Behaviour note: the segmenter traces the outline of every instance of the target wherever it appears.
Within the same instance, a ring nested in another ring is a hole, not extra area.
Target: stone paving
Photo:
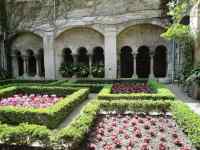
[[[96,98],[95,97],[98,95],[96,94],[92,94],[94,93],[90,94],[89,93],[88,99],[75,108],[69,115],[70,116],[67,116],[65,120],[59,125],[57,129],[60,129],[66,127],[74,118],[78,116],[80,112],[83,107],[84,106],[92,100]]]
[[[191,98],[192,97],[188,97],[182,90],[181,87],[177,86],[179,85],[173,84],[169,84],[168,86],[171,90],[176,96],[176,97],[184,102],[195,112],[200,115],[200,100],[196,100]]]

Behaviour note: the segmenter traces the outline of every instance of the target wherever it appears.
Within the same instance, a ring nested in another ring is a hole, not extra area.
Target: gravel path
[[[80,112],[83,107],[84,106],[92,100],[98,95],[96,94],[91,94],[93,93],[89,94],[88,99],[75,108],[66,118],[58,127],[57,130],[58,130],[67,126],[75,117],[79,115]]]
[[[171,90],[176,96],[176,97],[184,102],[195,112],[200,115],[200,100],[196,100],[191,98],[192,97],[189,97],[182,91],[180,87],[179,87],[175,84],[169,84],[168,86]]]

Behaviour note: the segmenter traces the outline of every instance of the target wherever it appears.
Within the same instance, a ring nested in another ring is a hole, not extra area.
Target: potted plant
[[[82,78],[88,77],[89,73],[89,66],[85,64],[78,64],[76,70],[77,68],[77,77],[84,77]]]
[[[63,77],[72,77],[74,74],[74,68],[73,64],[70,64],[62,63],[60,68],[60,72]]]
[[[103,78],[105,73],[104,66],[105,65],[95,65],[93,66],[92,67],[92,73],[93,77],[99,78]]]
[[[190,85],[192,85],[193,89],[192,87],[192,96],[196,99],[200,99],[200,67],[196,67],[198,68],[193,69],[190,76],[187,78],[186,83]]]

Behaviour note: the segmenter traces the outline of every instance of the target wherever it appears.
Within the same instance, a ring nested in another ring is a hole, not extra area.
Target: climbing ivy
[[[174,40],[178,43],[183,46],[183,56],[184,62],[182,68],[182,76],[181,78],[185,81],[190,74],[192,69],[193,69],[193,56],[194,44],[193,35],[191,34],[191,30],[189,25],[184,25],[180,23],[183,18],[183,17],[188,15],[190,11],[192,6],[197,0],[181,0],[177,3],[176,1],[170,1],[168,5],[169,9],[168,15],[171,16],[172,20],[173,23],[171,23],[166,32],[161,35],[163,37],[169,40]]]

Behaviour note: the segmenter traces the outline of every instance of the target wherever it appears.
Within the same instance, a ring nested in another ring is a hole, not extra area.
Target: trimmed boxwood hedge
[[[33,124],[44,125],[52,129],[57,127],[72,110],[78,104],[83,101],[87,98],[89,93],[89,89],[83,89],[77,90],[73,88],[51,87],[25,87],[19,86],[21,87],[11,87],[1,90],[0,91],[0,98],[6,97],[18,93],[29,93],[50,94],[56,94],[59,96],[66,96],[64,99],[59,101],[59,102],[52,106],[47,108],[22,108],[18,107],[18,108],[11,106],[0,107],[0,119],[2,123],[6,123],[14,125],[27,122]]]
[[[141,102],[124,100],[125,101],[105,101],[93,100],[84,107],[81,112],[79,116],[74,119],[67,127],[62,129],[57,132],[49,130],[45,127],[37,125],[21,124],[19,126],[13,127],[4,124],[0,124],[0,141],[7,144],[29,145],[37,141],[39,141],[46,146],[51,148],[55,148],[65,149],[67,145],[70,146],[70,145],[75,149],[79,149],[82,142],[84,142],[86,136],[90,128],[93,124],[97,116],[101,109],[106,110],[116,110],[115,108],[120,111],[144,111],[148,110],[153,111],[153,110],[162,112],[169,111],[172,113],[174,118],[179,126],[184,129],[185,133],[187,134],[191,141],[193,145],[200,149],[200,117],[191,110],[187,105],[180,101],[145,101]]]
[[[112,89],[112,85],[108,85],[104,87],[98,95],[98,99],[109,100],[117,100],[121,99],[136,100],[173,100],[175,99],[175,95],[164,85],[155,81],[151,80],[149,81],[148,82],[148,86],[149,86],[156,92],[154,93],[140,93],[122,94],[113,94],[111,93]]]
[[[73,120],[73,121],[70,125],[63,129],[58,132],[56,137],[57,141],[60,141],[60,143],[70,143],[73,148],[73,149],[77,149],[80,143],[84,142],[86,135],[93,124],[96,118],[98,113],[101,109],[109,111],[111,110],[115,110],[120,111],[120,112],[129,110],[130,111],[136,111],[134,112],[140,111],[149,112],[145,110],[154,111],[159,111],[163,112],[170,111],[175,119],[177,123],[182,128],[183,128],[185,133],[187,134],[193,145],[199,149],[200,147],[200,116],[196,115],[187,105],[180,101],[140,101],[142,102],[134,101],[111,101],[113,102],[105,101],[99,101],[97,100],[90,103],[84,108],[79,116]]]

